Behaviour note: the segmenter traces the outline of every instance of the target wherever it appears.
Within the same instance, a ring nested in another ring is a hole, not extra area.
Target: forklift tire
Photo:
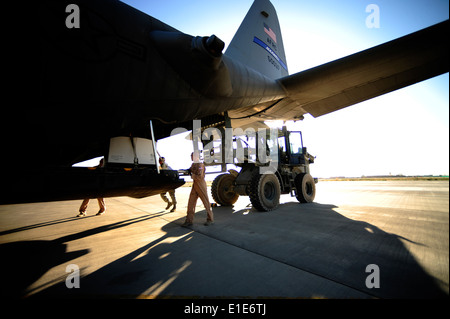
[[[230,206],[234,204],[239,198],[239,194],[233,191],[233,184],[237,176],[230,174],[221,174],[216,177],[213,182],[211,186],[211,193],[213,198],[215,202],[223,206]]]
[[[249,187],[249,193],[250,200],[254,208],[260,211],[269,211],[273,210],[277,208],[279,204],[281,192],[281,189],[279,181],[276,175],[272,174],[257,174],[251,179]]]
[[[315,188],[315,182],[313,178],[310,174],[304,173],[300,173],[302,174],[298,174],[295,178],[294,181],[296,188],[296,196],[297,200],[301,203],[310,203],[314,201],[316,189]]]

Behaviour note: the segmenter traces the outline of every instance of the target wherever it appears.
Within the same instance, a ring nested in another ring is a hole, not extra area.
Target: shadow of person
[[[67,218],[63,218],[55,220],[28,225],[16,228],[3,231],[0,232],[0,236],[14,233],[33,229],[43,227],[69,222],[79,219],[76,217],[69,217]]]
[[[37,297],[46,298],[51,296],[68,297],[143,297],[159,298],[170,297],[280,297],[381,298],[444,298],[449,297],[424,270],[404,245],[400,236],[388,233],[369,223],[348,218],[336,212],[336,206],[313,203],[301,205],[294,203],[285,203],[276,211],[265,213],[256,212],[252,209],[235,210],[228,207],[214,208],[215,225],[207,227],[197,223],[189,229],[180,227],[184,217],[162,226],[165,234],[122,257],[81,278],[81,288],[69,290],[61,283],[38,293]],[[380,270],[380,288],[370,288],[365,284],[370,273],[366,272],[366,266],[376,264]],[[206,218],[206,211],[199,211],[195,220]]]

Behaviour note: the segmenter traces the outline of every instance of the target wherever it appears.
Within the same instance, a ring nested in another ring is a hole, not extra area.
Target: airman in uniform
[[[77,217],[82,217],[87,215],[86,212],[90,199],[89,198],[85,198],[79,208],[79,215],[78,213]],[[104,214],[106,210],[106,207],[104,198],[97,198],[98,203],[99,207],[99,210],[96,216],[99,216]],[[100,161],[98,166],[95,167],[104,167],[104,160],[103,157]]]
[[[198,198],[200,198],[207,212],[207,219],[204,225],[207,226],[214,224],[214,219],[213,214],[209,200],[207,191],[207,187],[205,179],[205,165],[202,163],[200,161],[199,151],[194,151],[191,156],[193,162],[189,170],[192,178],[193,179],[193,183],[189,198],[187,210],[187,214],[186,219],[183,226],[191,226],[193,223],[196,203]]]
[[[176,205],[177,203],[175,195],[175,189],[168,191],[170,197],[172,201],[169,200],[166,195],[166,192],[160,194],[161,198],[167,203],[166,210],[170,208],[173,204],[173,208],[169,211],[173,213],[176,209]],[[164,157],[160,157],[159,160],[160,168],[161,170],[168,169],[173,169],[165,162],[165,158]]]

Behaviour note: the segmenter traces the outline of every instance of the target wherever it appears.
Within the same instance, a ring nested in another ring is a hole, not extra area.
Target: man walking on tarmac
[[[77,217],[81,217],[86,216],[86,211],[90,200],[91,199],[87,198],[85,199],[84,199],[79,209],[79,213],[77,216]],[[99,216],[104,214],[106,210],[106,207],[104,198],[97,198],[98,203],[99,207],[99,210],[96,216]],[[103,157],[100,161],[98,166],[95,167],[104,167],[104,160]]]
[[[168,192],[172,201],[169,200],[166,195],[166,192],[160,194],[161,197],[167,204],[166,210],[170,208],[173,204],[173,208],[169,211],[171,212],[175,212],[177,203],[175,195],[175,190],[173,189],[174,190],[169,190]],[[161,170],[168,169],[173,169],[165,162],[165,158],[164,157],[160,157],[159,160],[160,168]]]
[[[204,225],[207,226],[214,224],[214,219],[213,214],[209,200],[207,192],[207,187],[205,179],[205,165],[200,162],[200,155],[198,149],[191,154],[191,158],[193,162],[189,170],[193,181],[192,189],[191,190],[188,203],[186,220],[182,226],[191,226],[193,223],[196,203],[198,198],[200,198],[207,212],[207,219]]]

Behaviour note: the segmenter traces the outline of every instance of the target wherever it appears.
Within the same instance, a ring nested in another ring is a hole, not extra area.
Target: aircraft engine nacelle
[[[152,31],[150,37],[161,56],[180,76],[184,80],[199,93],[207,97],[230,97],[233,91],[228,69],[222,60],[222,51],[224,47],[224,42],[214,35],[207,37],[194,37],[180,32],[160,31]]]
[[[222,60],[222,51],[225,45],[224,42],[214,35],[209,36],[211,37],[202,37],[198,36],[193,38],[192,43],[192,48],[197,51],[204,55],[199,58],[205,61],[209,61],[212,67],[217,68],[219,67]]]

